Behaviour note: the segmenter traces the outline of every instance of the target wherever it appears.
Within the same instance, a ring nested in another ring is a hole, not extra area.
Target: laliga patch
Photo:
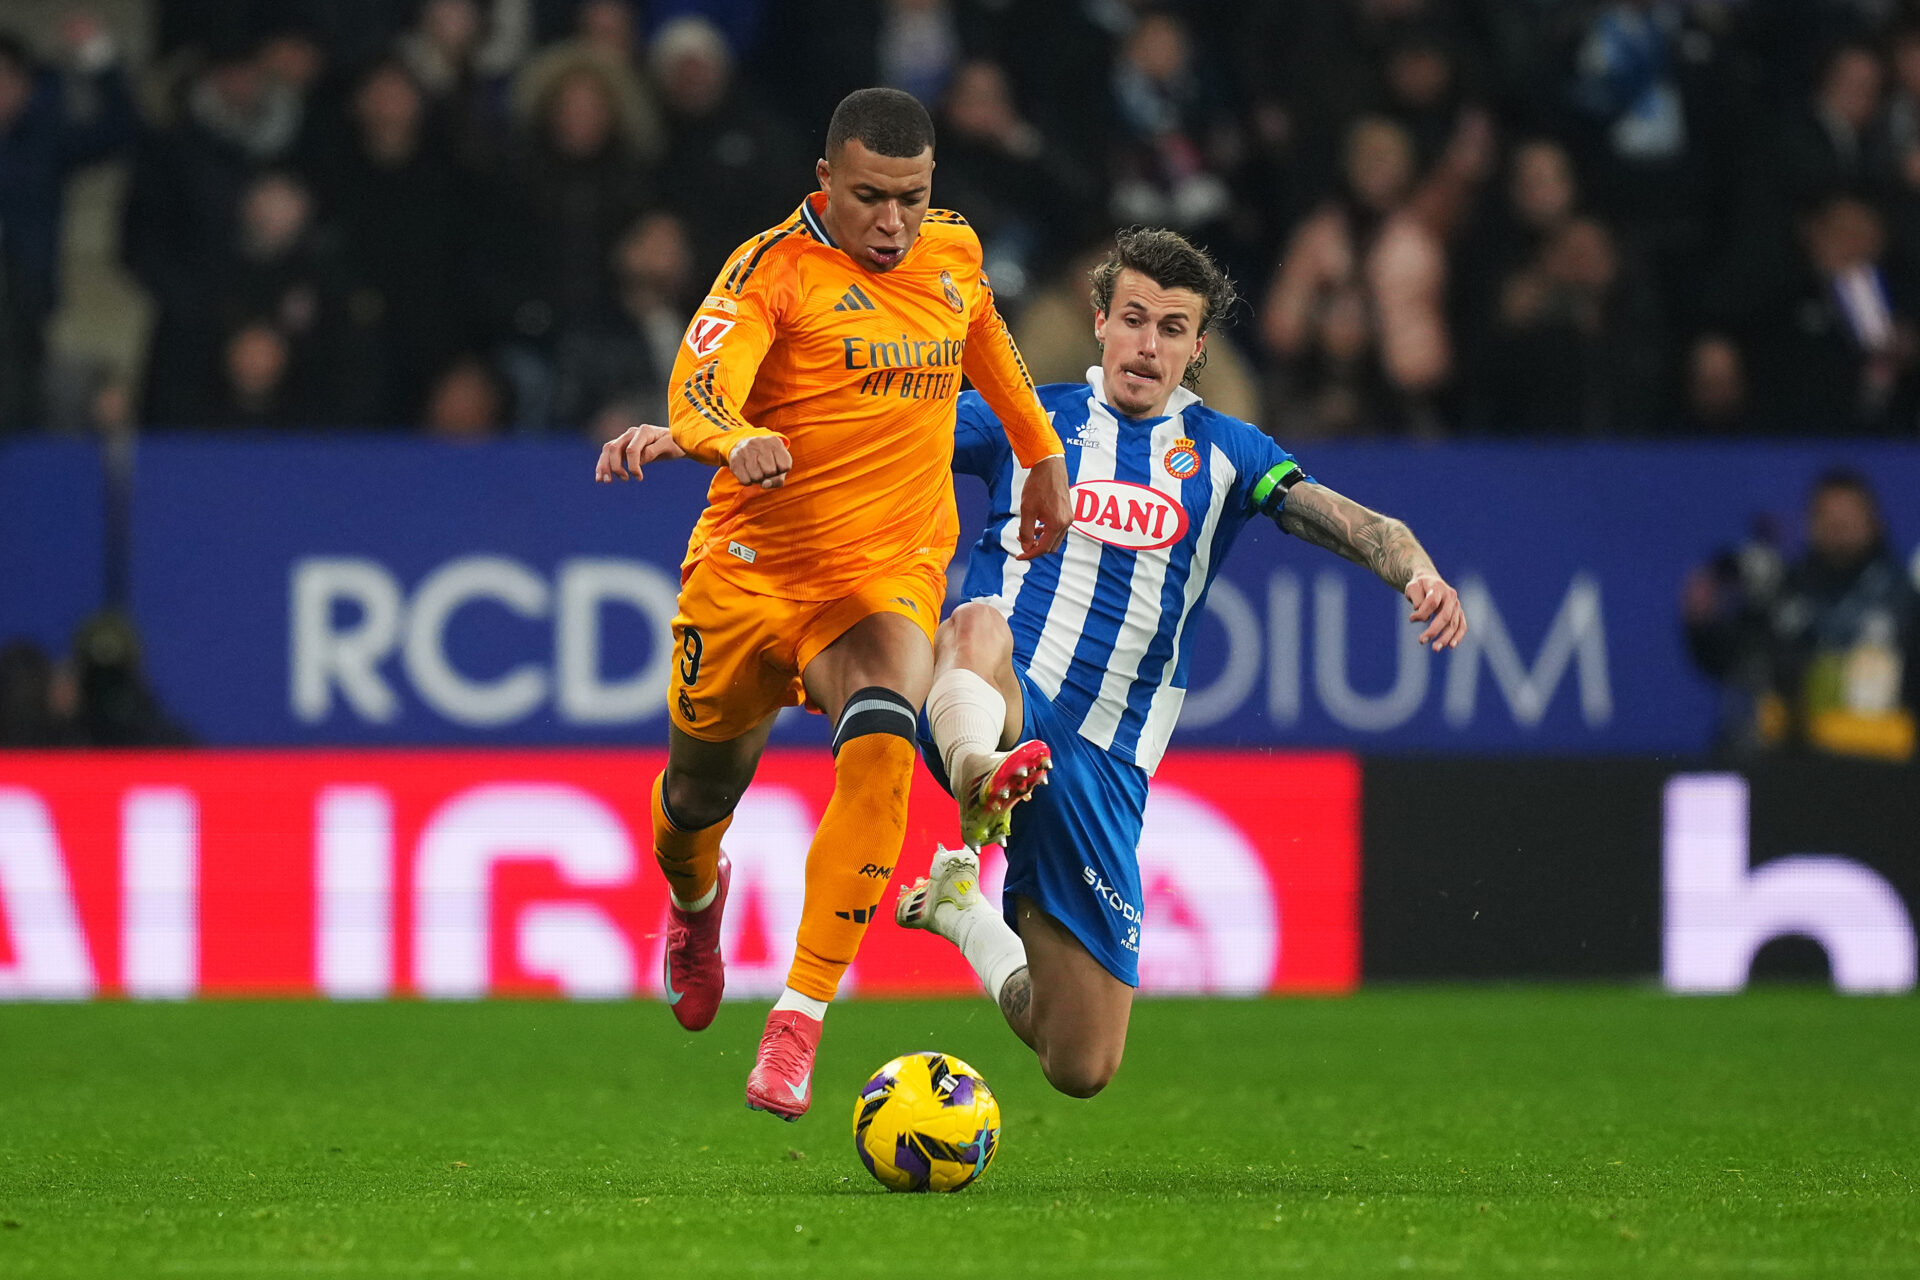
[[[1185,480],[1197,474],[1202,466],[1194,440],[1182,437],[1177,439],[1163,459],[1163,464],[1169,475],[1176,479]]]
[[[684,342],[697,358],[704,359],[717,350],[725,334],[736,325],[737,320],[698,315],[689,327]]]
[[[939,279],[945,299],[952,310],[956,313],[964,313],[965,305],[950,272],[943,270],[940,274]]]

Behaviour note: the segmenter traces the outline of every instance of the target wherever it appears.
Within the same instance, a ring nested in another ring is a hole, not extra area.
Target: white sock
[[[790,987],[786,987],[774,1006],[773,1012],[790,1011],[798,1011],[815,1020],[823,1020],[829,1006],[829,1002],[816,999],[796,991]]]
[[[717,876],[715,882],[707,891],[694,901],[688,902],[682,900],[670,891],[670,897],[677,908],[684,912],[691,913],[702,911],[712,904],[717,897],[718,889],[718,881]]]
[[[998,910],[980,899],[971,910],[961,911],[947,903],[937,906],[934,913],[935,931],[955,944],[981,981],[988,995],[997,1004],[1006,980],[1028,964],[1023,943]]]
[[[973,671],[956,667],[935,680],[925,704],[931,731],[949,779],[958,796],[981,769],[980,758],[997,750],[1007,711],[1005,699],[992,683]]]

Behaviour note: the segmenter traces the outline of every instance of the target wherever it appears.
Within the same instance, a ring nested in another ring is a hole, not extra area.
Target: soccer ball
[[[982,1077],[965,1062],[942,1053],[922,1052],[899,1057],[879,1068],[862,1088],[852,1118],[856,1152],[873,1176],[892,1191],[955,1191],[970,1184],[988,1168],[997,1147],[1001,1124],[998,1102]]]

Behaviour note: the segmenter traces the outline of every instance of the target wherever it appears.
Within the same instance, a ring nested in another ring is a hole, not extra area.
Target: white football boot
[[[959,916],[984,903],[979,888],[980,864],[978,853],[969,847],[951,850],[938,846],[927,875],[900,890],[896,905],[896,921],[901,927],[931,931],[949,941],[956,941],[950,930]]]

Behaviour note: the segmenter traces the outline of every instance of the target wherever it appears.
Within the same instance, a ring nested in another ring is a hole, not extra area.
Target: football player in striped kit
[[[1254,517],[1274,518],[1282,529],[1367,567],[1407,598],[1422,641],[1438,649],[1456,646],[1467,628],[1459,600],[1407,527],[1313,482],[1290,455],[1255,427],[1206,408],[1194,392],[1210,328],[1235,300],[1232,285],[1207,255],[1170,230],[1121,232],[1113,253],[1094,274],[1093,303],[1103,362],[1079,385],[1043,386],[1040,396],[1066,446],[1075,521],[1059,556],[1020,562],[1015,522],[1024,476],[990,410],[971,392],[961,398],[954,469],[987,481],[992,514],[971,556],[962,603],[937,632],[935,678],[919,725],[923,757],[941,780],[976,777],[981,761],[1015,743],[1038,738],[1052,749],[1050,783],[1001,817],[988,839],[1003,839],[1008,865],[1002,913],[980,895],[978,846],[936,852],[929,877],[901,891],[895,917],[903,926],[928,930],[957,945],[1056,1089],[1081,1098],[1100,1092],[1120,1065],[1137,974],[1144,901],[1136,856],[1150,776],[1164,752],[1185,694],[1192,621],[1234,536]]]
[[[1039,396],[1065,446],[1074,519],[1060,555],[1021,561],[1017,514],[1028,473],[1014,457],[999,423],[976,392],[960,396],[953,468],[986,480],[991,508],[987,527],[972,553],[962,603],[936,634],[934,680],[918,725],[922,755],[944,786],[1002,768],[1015,745],[1039,740],[1051,749],[1049,784],[994,812],[963,808],[963,848],[937,851],[927,877],[900,891],[896,921],[956,944],[1056,1089],[1083,1098],[1100,1092],[1120,1065],[1138,970],[1143,901],[1137,858],[1149,780],[1179,716],[1192,640],[1188,627],[1235,536],[1256,516],[1366,567],[1407,598],[1422,640],[1437,650],[1457,646],[1468,626],[1458,598],[1406,525],[1315,483],[1289,454],[1249,423],[1207,409],[1195,393],[1209,331],[1235,300],[1232,284],[1206,254],[1170,230],[1123,231],[1093,281],[1094,320],[1103,355],[1084,383],[1042,386]],[[644,463],[681,454],[661,428],[639,426],[604,446],[637,476]],[[979,847],[999,841],[1008,856],[1002,910],[979,892]]]

